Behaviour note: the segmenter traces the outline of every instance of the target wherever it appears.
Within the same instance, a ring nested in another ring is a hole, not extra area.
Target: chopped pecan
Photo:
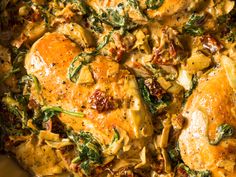
[[[145,84],[148,88],[150,92],[150,94],[158,98],[159,99],[163,98],[162,97],[166,92],[155,79],[149,78],[150,79],[146,79],[144,82]]]
[[[90,98],[89,101],[90,105],[91,103],[91,108],[97,110],[99,113],[104,112],[111,110],[113,110],[117,108],[119,104],[119,101],[114,99],[113,98],[112,96],[108,96],[105,92],[98,89],[97,89]]]
[[[221,44],[216,38],[215,39],[212,35],[209,34],[205,35],[200,38],[201,42],[202,42],[203,48],[207,49],[212,53],[214,54],[215,53],[218,51],[219,51],[224,48],[223,44]]]
[[[162,35],[161,39],[160,44],[158,47],[154,48],[153,53],[152,62],[155,64],[174,65],[176,65],[180,63],[180,61],[188,56],[188,53],[183,46],[180,41],[177,31],[167,27],[163,29]]]

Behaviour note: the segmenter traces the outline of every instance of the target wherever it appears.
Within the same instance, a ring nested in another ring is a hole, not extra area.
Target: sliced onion
[[[236,90],[236,61],[224,55],[222,57],[222,64],[225,70],[227,77],[228,80],[230,85],[234,90],[235,92]]]
[[[177,79],[178,84],[179,84],[184,87],[185,90],[190,90],[192,86],[192,74],[189,73],[185,70],[181,68],[180,67],[179,74],[179,75]]]

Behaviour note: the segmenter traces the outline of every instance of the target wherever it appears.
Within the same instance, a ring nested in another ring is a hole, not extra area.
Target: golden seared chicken
[[[137,1],[113,0],[103,1],[97,0],[93,0],[91,1],[87,1],[87,3],[99,13],[102,10],[108,9],[109,8],[120,13],[123,9],[127,10],[130,18],[134,21],[138,23],[142,23],[147,22],[148,18],[144,15],[143,11],[146,11],[148,16],[151,18],[163,19],[161,18],[166,17],[177,14],[181,14],[184,12],[188,12],[194,9],[197,9],[200,4],[201,3],[205,1],[201,0],[196,1],[188,0],[175,0],[153,1],[149,0],[145,1]]]
[[[40,86],[40,90],[32,87],[30,100],[34,100],[39,104],[48,107],[59,107],[66,111],[83,112],[84,117],[80,117],[69,115],[65,113],[60,113],[59,118],[67,127],[71,127],[76,132],[84,131],[89,132],[105,147],[111,143],[117,131],[119,134],[119,145],[112,149],[105,150],[104,152],[111,156],[116,154],[121,149],[127,151],[130,149],[129,142],[152,135],[153,130],[150,115],[141,98],[135,78],[130,72],[115,62],[105,57],[96,57],[94,61],[86,65],[83,65],[79,73],[78,79],[76,83],[71,82],[68,78],[68,69],[71,62],[81,51],[77,46],[63,35],[58,33],[47,33],[33,45],[25,61],[25,66],[28,74],[37,78]]]
[[[235,134],[236,122],[236,95],[227,78],[225,70],[221,68],[218,68],[201,79],[198,85],[199,85],[187,102],[184,109],[183,114],[187,120],[186,126],[183,130],[179,138],[179,146],[183,160],[191,169],[199,171],[204,170],[210,170],[213,177],[232,177],[236,176],[236,138]]]
[[[151,135],[152,131],[149,114],[143,104],[140,96],[135,78],[129,71],[123,68],[117,63],[112,61],[105,57],[98,57],[90,64],[84,65],[81,69],[77,83],[71,82],[67,77],[68,68],[73,59],[81,50],[72,42],[63,35],[56,33],[49,34],[48,33],[34,44],[24,63],[28,73],[37,77],[41,86],[41,93],[44,104],[51,106],[59,106],[66,110],[75,111],[81,111],[85,114],[84,118],[79,118],[68,116],[63,114],[59,117],[63,122],[77,130],[93,131],[98,130],[100,134],[94,134],[97,136],[102,135],[101,139],[108,143],[113,136],[112,130],[117,127],[125,130],[132,138],[138,138]],[[37,92],[33,92],[32,99],[36,99],[39,103]]]
[[[0,0],[0,150],[11,154],[25,170],[39,177],[53,176],[80,177],[88,176],[97,177],[176,177],[222,177],[236,177],[235,165],[236,161],[236,46],[236,9],[234,0],[26,0]]]
[[[152,10],[152,8],[151,8],[148,10],[147,11],[148,15],[153,18],[155,17],[159,18],[169,16],[174,15],[178,13],[181,14],[184,12],[188,12],[194,9],[197,9],[200,4],[201,3],[205,1],[201,0],[197,0],[199,1],[193,0],[164,0],[163,3],[158,9]],[[155,5],[151,5],[154,7],[155,7]]]

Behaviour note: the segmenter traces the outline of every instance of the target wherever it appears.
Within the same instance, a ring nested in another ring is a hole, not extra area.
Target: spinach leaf
[[[203,22],[204,24],[205,19],[205,15],[202,15],[192,14],[189,19],[188,21],[183,28],[183,31],[193,36],[200,36],[204,34],[204,30],[202,26]]]
[[[20,118],[22,123],[22,127],[23,129],[26,128],[28,119],[27,106],[25,98],[24,97],[24,101],[22,97],[18,97],[18,100],[14,98],[9,94],[4,97],[3,97],[2,101],[5,106],[6,106],[9,111],[10,112],[16,116],[16,117]]]
[[[117,8],[108,8],[105,10],[99,10],[101,11],[97,14],[94,10],[94,14],[96,14],[97,18],[101,20],[102,22],[107,24],[113,27],[114,28],[122,29],[124,31],[133,29],[137,27],[138,25],[130,20],[130,19],[127,13],[125,12],[124,11],[124,5],[125,4],[121,3],[119,4],[118,4]]]
[[[13,48],[12,51],[12,68],[7,74],[2,77],[4,78],[1,78],[0,83],[1,84],[3,82],[11,76],[16,73],[20,72],[22,67],[23,67],[23,63],[25,56],[27,52],[28,51],[24,48],[19,49],[15,48]]]
[[[113,32],[113,31],[111,32],[105,36],[104,35],[103,41],[99,44],[95,50],[89,53],[83,52],[76,56],[71,63],[68,69],[68,77],[72,82],[76,82],[79,76],[79,72],[84,64],[85,66],[91,62],[92,62],[94,55],[95,57],[98,53],[99,55],[100,50],[107,45]],[[75,66],[76,62],[78,62],[77,67],[76,64]]]
[[[6,139],[3,137],[8,136],[22,136],[26,135],[30,133],[30,130],[26,128],[22,128],[22,123],[20,119],[16,119],[15,117],[13,122],[10,117],[10,115],[6,116],[4,114],[0,114],[0,138],[2,141],[0,142],[0,146],[2,145],[1,143],[5,144],[4,143]]]
[[[143,17],[147,18],[147,17],[144,13],[140,7],[139,2],[138,0],[128,0],[129,5],[138,11]]]
[[[74,2],[76,4],[78,9],[81,13],[83,15],[88,14],[90,11],[88,5],[83,1],[85,0],[71,0],[73,4]]]
[[[64,4],[71,3],[76,6],[76,10],[79,10],[80,14],[84,15],[89,13],[90,11],[89,7],[88,6],[85,2],[84,0],[56,0],[56,1],[64,3]]]
[[[163,99],[158,99],[150,94],[150,93],[147,87],[144,82],[144,80],[143,78],[139,78],[138,81],[139,88],[142,96],[144,100],[147,104],[151,113],[154,114],[158,113],[159,112],[164,108],[168,106],[168,105],[171,100],[171,98],[169,94],[165,94],[162,98]]]
[[[235,42],[236,40],[236,8],[234,7],[231,11],[230,13],[222,15],[217,18],[217,20],[221,34],[223,34],[227,41],[230,42]]]
[[[227,41],[232,43],[236,41],[236,31],[231,30],[227,35],[226,37]]]
[[[34,85],[34,86],[38,93],[41,91],[41,86],[39,81],[37,77],[31,74],[31,75],[28,76],[30,77],[32,82]]]
[[[20,68],[15,68],[17,69],[13,69],[11,70],[3,76],[0,80],[0,85],[2,83],[11,76],[16,73],[20,72]]]
[[[194,75],[192,78],[192,84],[190,90],[189,90],[184,93],[184,97],[182,105],[183,103],[183,106],[186,102],[188,98],[193,92],[196,87],[197,87],[198,83],[198,79],[197,75]]]
[[[95,31],[96,32],[102,33],[104,30],[102,26],[102,23],[98,17],[93,14],[92,14],[86,19],[88,19],[88,23],[90,24],[91,29]]]
[[[168,147],[168,153],[170,158],[172,162],[177,162],[181,161],[181,159],[180,150],[178,145],[174,146],[172,146]]]
[[[89,175],[91,172],[91,167],[97,164],[102,164],[103,160],[102,152],[102,148],[101,146],[91,133],[82,131],[78,133],[78,134],[71,130],[70,130],[68,131],[67,132],[68,138],[76,144],[78,154],[77,157],[72,160],[72,163],[80,163],[80,167],[86,175]]]
[[[201,171],[196,171],[192,170],[187,166],[183,163],[180,163],[177,167],[177,168],[181,168],[183,170],[187,173],[189,177],[210,177],[212,176],[210,171],[209,170]]]
[[[146,4],[148,9],[152,9],[153,10],[157,9],[163,4],[164,0],[146,0]]]
[[[216,136],[214,140],[209,140],[209,142],[211,145],[215,145],[219,144],[220,141],[225,138],[230,137],[232,136],[234,132],[234,128],[231,125],[227,124],[223,124],[217,127],[217,129]]]
[[[79,72],[81,69],[83,65],[87,65],[88,64],[93,60],[93,56],[95,56],[91,53],[82,53],[78,55],[77,55],[73,60],[69,67],[68,72],[68,77],[72,82],[76,82],[79,77]],[[79,64],[76,66],[75,67],[75,63],[79,60]]]
[[[62,109],[64,108],[54,106],[50,107],[51,106],[47,107],[43,107],[42,110],[44,123],[45,122],[47,121],[54,116],[56,116],[60,113],[64,113],[72,116],[78,117],[82,117],[85,115],[81,112],[75,112]]]
[[[120,135],[116,128],[114,128],[114,136],[112,142],[116,142],[117,141],[120,139]]]
[[[71,0],[74,3],[79,7],[79,11],[84,15],[86,14],[88,18],[88,22],[93,30],[97,32],[103,32],[102,22],[103,23],[107,24],[115,28],[122,28],[123,31],[132,29],[137,27],[138,25],[135,23],[131,21],[128,15],[124,10],[124,4],[122,3],[118,4],[116,8],[112,8],[102,9],[98,10],[98,12],[88,5],[87,5],[85,1]],[[142,12],[140,8],[139,7],[137,0],[129,0],[131,5],[136,9]]]
[[[103,20],[104,21],[111,25],[111,26],[116,27],[125,27],[125,26],[127,22],[127,16],[124,16],[120,15],[119,11],[117,10],[111,9],[113,8],[108,8],[107,11],[102,13],[101,16]]]

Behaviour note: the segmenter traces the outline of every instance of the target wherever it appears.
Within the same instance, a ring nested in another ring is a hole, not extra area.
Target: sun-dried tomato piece
[[[180,41],[177,31],[167,27],[163,29],[160,44],[159,46],[154,48],[153,51],[152,61],[154,64],[169,65],[175,65],[179,64],[181,60],[182,60],[188,56],[188,53],[183,46]]]
[[[176,177],[188,177],[189,176],[187,172],[182,168],[177,168],[176,173]]]
[[[28,103],[28,108],[34,110],[34,109],[38,109],[39,107],[39,106],[35,100],[31,99],[30,99]]]
[[[150,94],[158,98],[159,99],[163,98],[162,97],[166,92],[160,85],[156,80],[149,78],[150,79],[146,79],[144,82],[147,87],[148,87]]]
[[[201,42],[202,42],[203,48],[207,49],[212,53],[214,54],[215,53],[218,51],[219,51],[224,48],[223,44],[221,44],[216,38],[215,39],[212,35],[209,34],[205,35],[200,38]]]
[[[111,110],[113,110],[117,108],[119,104],[117,104],[118,102],[118,100],[113,99],[113,97],[106,94],[105,92],[98,89],[97,89],[90,98],[89,101],[90,105],[91,103],[91,108],[97,110],[99,113],[104,112]]]

